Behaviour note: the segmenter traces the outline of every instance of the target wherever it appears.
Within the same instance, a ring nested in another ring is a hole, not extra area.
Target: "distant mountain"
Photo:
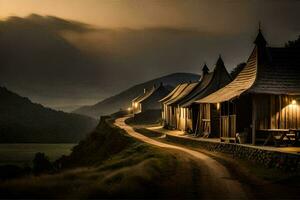
[[[102,73],[104,67],[98,62],[94,62],[91,58],[65,39],[60,33],[66,31],[81,32],[91,30],[88,26],[78,22],[68,21],[56,17],[48,16],[31,15],[25,18],[15,17],[10,17],[4,21],[0,21],[0,53],[1,57],[0,62],[0,85],[5,85],[21,94],[27,94],[24,96],[29,96],[36,101],[48,103],[48,99],[52,105],[58,100],[64,102],[68,101],[66,105],[73,103],[73,99],[81,97],[83,91],[88,94],[95,90],[94,88],[86,88],[86,85],[102,85],[101,80],[96,72]],[[90,81],[91,80],[99,80],[98,82]]]
[[[108,98],[94,105],[88,106],[84,106],[74,111],[74,113],[82,114],[97,118],[101,115],[105,115],[113,113],[119,110],[120,108],[125,109],[129,107],[132,99],[136,97],[142,93],[144,89],[150,89],[154,84],[158,85],[162,82],[164,84],[174,88],[178,84],[183,82],[194,81],[199,80],[200,76],[195,74],[187,73],[175,73],[155,79],[136,85],[116,95]]]
[[[17,94],[10,91],[4,87],[0,87],[0,143],[27,143],[31,142],[36,143],[62,143],[77,142],[81,139],[88,133],[95,128],[97,122],[92,118],[76,114],[72,114],[54,110],[32,102],[28,98],[22,97]]]

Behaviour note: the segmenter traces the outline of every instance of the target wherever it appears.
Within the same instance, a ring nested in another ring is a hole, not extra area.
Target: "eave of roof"
[[[179,95],[180,95],[183,90],[190,84],[188,83],[182,83],[184,84],[180,84],[178,88],[170,97],[171,98],[169,98],[163,102],[163,104],[168,105],[168,103],[172,101],[174,99]]]
[[[203,89],[197,93],[193,92],[191,92],[192,96],[191,94],[190,97],[185,99],[185,101],[182,101],[180,105],[182,107],[187,107],[195,103],[195,101],[196,101],[204,97],[205,97],[221,88],[228,84],[230,81],[231,83],[231,78],[225,67],[226,66],[219,68],[215,68],[215,69],[212,76]]]
[[[196,96],[200,93],[208,86],[211,81],[213,77],[213,73],[211,72],[212,73],[205,74],[202,78],[197,84],[191,92],[179,101],[178,102],[179,105],[181,106],[186,103],[192,100]]]
[[[158,101],[162,103],[163,103],[171,98],[174,94],[180,87],[182,84],[177,85],[167,96],[166,96],[160,100]]]
[[[228,101],[240,95],[249,89],[254,83],[256,79],[257,71],[257,48],[255,47],[247,62],[247,64],[244,68],[237,76],[235,79],[224,87],[209,95],[203,98],[196,101],[194,102],[197,103],[217,103],[221,102]]]
[[[167,105],[170,106],[178,105],[177,101],[178,102],[179,101],[191,92],[198,84],[198,82],[194,83],[191,83],[182,90],[181,93],[168,102]]]

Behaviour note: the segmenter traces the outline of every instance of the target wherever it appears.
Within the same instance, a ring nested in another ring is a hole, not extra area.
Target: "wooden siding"
[[[255,100],[257,103],[257,109],[256,128],[257,130],[264,129],[300,129],[300,103],[299,105],[300,96],[275,95],[255,95]],[[297,103],[293,104],[292,103],[294,99]]]
[[[211,121],[210,104],[204,103],[205,104],[200,104],[200,121],[199,119],[200,127],[200,133],[210,134],[211,132]]]
[[[220,131],[221,137],[226,138],[234,138],[236,133],[236,115],[230,115],[228,116],[221,116],[220,121]]]

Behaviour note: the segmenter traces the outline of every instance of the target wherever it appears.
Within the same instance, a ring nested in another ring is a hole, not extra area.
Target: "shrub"
[[[39,152],[37,153],[36,153],[34,158],[33,161],[33,171],[35,174],[39,174],[47,172],[51,172],[53,169],[53,167],[49,159],[44,153]]]

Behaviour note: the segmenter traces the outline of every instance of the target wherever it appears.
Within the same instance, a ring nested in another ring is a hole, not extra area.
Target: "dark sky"
[[[0,83],[45,105],[56,107],[91,104],[122,90],[134,84],[174,72],[187,72],[200,73],[202,64],[206,61],[211,69],[220,53],[229,71],[239,63],[246,60],[253,47],[252,43],[257,33],[258,22],[261,21],[263,33],[271,46],[282,46],[286,41],[296,39],[300,32],[300,1],[292,0],[256,0],[251,1],[241,0],[232,1],[210,0],[197,1],[135,0],[112,1],[90,0],[42,0],[0,0],[0,41],[1,54],[6,57],[0,61]],[[50,14],[57,17],[42,17]],[[27,17],[32,13],[38,14]],[[20,16],[12,18],[8,16]],[[68,19],[64,21],[59,18]]]

